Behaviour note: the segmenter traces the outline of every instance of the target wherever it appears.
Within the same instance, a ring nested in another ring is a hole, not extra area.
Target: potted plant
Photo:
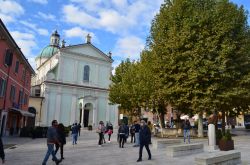
[[[88,125],[88,130],[91,131],[92,129],[92,125]]]
[[[226,132],[219,141],[219,147],[221,151],[235,150],[234,149],[234,140],[233,142],[232,137],[230,131],[231,130],[227,130]]]
[[[216,145],[219,145],[219,142],[222,138],[222,130],[220,129],[219,128],[216,132]]]

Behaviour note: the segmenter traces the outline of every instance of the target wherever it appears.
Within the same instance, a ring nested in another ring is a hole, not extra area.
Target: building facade
[[[28,112],[29,97],[30,93],[31,83],[31,75],[35,73],[31,66],[12,37],[3,23],[0,18],[0,108],[1,114],[0,131],[1,135],[9,135],[18,134],[21,128],[27,125],[28,118],[34,118],[36,114]]]
[[[110,105],[108,98],[110,79],[112,68],[112,61],[111,56],[107,55],[91,44],[91,36],[87,35],[87,42],[83,44],[67,46],[64,45],[65,41],[62,41],[62,45],[59,44],[60,36],[56,30],[51,36],[49,45],[43,49],[36,59],[37,74],[32,79],[32,92],[33,98],[29,98],[34,102],[35,96],[41,98],[37,100],[36,106],[41,101],[41,106],[36,111],[39,112],[36,121],[36,125],[45,126],[50,126],[51,121],[55,119],[67,126],[79,121],[83,127],[88,127],[89,125],[96,126],[98,125],[99,121],[109,121],[115,125],[117,125],[118,115],[117,105]]]

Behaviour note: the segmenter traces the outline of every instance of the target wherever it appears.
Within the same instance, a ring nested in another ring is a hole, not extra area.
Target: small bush
[[[221,139],[223,135],[222,136],[222,132],[219,128],[216,132],[216,139],[219,140]]]
[[[227,130],[226,131],[224,135],[223,134],[221,139],[223,140],[226,141],[232,140],[232,136],[229,129]]]

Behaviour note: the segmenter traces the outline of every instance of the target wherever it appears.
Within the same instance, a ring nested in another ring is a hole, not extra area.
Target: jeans
[[[48,160],[50,155],[52,155],[52,160],[54,161],[58,161],[58,160],[55,155],[54,148],[54,144],[47,144],[48,149],[44,159],[43,161],[43,165],[46,165],[47,161]]]
[[[187,137],[188,139],[188,143],[190,143],[190,130],[188,129],[184,129],[184,144],[185,142]]]
[[[77,139],[78,133],[74,134],[72,134],[72,143],[73,145],[78,143],[76,143],[77,141]]]
[[[139,132],[136,132],[135,135],[135,145],[138,146],[140,145]]]

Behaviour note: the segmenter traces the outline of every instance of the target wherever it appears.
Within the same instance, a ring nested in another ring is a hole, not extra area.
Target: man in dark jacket
[[[141,120],[141,128],[139,133],[140,145],[139,153],[139,157],[137,161],[138,162],[142,161],[142,152],[144,145],[148,153],[148,160],[151,160],[151,153],[149,148],[149,144],[151,140],[151,133],[149,128],[146,124],[144,120]]]
[[[42,165],[46,165],[47,161],[48,160],[50,155],[52,155],[52,160],[55,161],[56,165],[58,165],[62,160],[57,159],[57,158],[54,151],[54,146],[56,143],[60,144],[59,139],[58,141],[58,137],[57,130],[56,129],[58,124],[57,120],[53,120],[52,122],[52,126],[48,128],[47,133],[47,145],[48,149],[44,159]]]

